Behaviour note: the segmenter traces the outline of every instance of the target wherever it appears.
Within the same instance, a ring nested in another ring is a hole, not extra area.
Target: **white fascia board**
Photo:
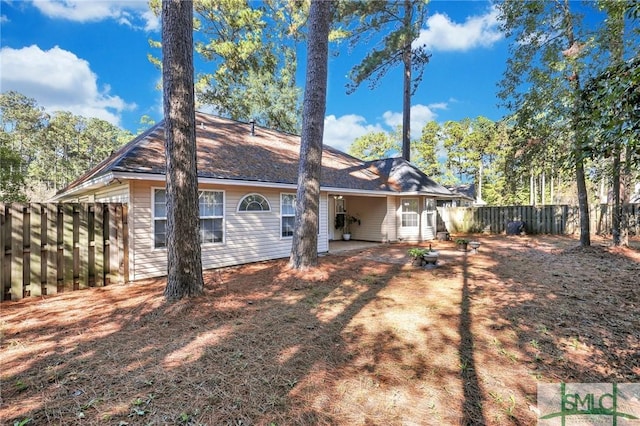
[[[62,198],[68,197],[83,191],[87,190],[101,187],[106,186],[115,179],[114,174],[110,172],[109,173],[90,179],[78,186],[73,188],[69,191],[58,194],[51,198],[51,201],[57,201]]]

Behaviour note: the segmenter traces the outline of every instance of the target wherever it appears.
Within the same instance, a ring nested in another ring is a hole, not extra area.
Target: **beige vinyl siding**
[[[351,230],[352,238],[356,240],[373,241],[380,242],[389,240],[389,234],[385,222],[387,218],[387,209],[386,198],[380,197],[354,197],[352,196],[347,198],[348,204],[347,212],[361,219],[361,224],[351,224]]]
[[[295,193],[294,189],[288,190],[248,187],[225,187],[213,185],[200,185],[200,190],[224,190],[224,243],[207,243],[202,245],[202,260],[204,269],[208,269],[266,260],[289,257],[291,248],[291,238],[280,238],[280,193]],[[133,249],[130,257],[134,258],[131,275],[133,280],[166,275],[167,264],[166,249],[154,249],[151,203],[153,187],[161,188],[165,185],[161,182],[132,181],[132,209],[135,213],[130,215],[131,236]],[[237,212],[239,203],[244,196],[254,193],[260,194],[268,200],[272,211]],[[328,252],[327,225],[327,195],[322,193],[320,204],[320,232],[318,246],[318,252]]]
[[[386,215],[383,224],[385,231],[388,236],[388,241],[393,242],[398,240],[398,235],[397,230],[398,226],[397,217],[397,210],[398,198],[394,196],[387,196],[386,201]]]
[[[94,202],[113,203],[129,203],[129,183],[122,183],[124,184],[106,186],[95,191],[94,196]]]

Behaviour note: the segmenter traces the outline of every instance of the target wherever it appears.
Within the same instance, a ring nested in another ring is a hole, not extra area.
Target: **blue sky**
[[[33,98],[49,111],[64,110],[88,117],[98,117],[135,132],[141,128],[139,121],[144,114],[159,122],[162,115],[162,95],[158,87],[161,73],[147,59],[148,54],[159,56],[160,50],[149,48],[149,38],[160,40],[160,22],[149,10],[146,0],[112,1],[80,0],[0,0],[1,47],[0,54],[0,87],[2,91],[15,90]],[[440,122],[482,115],[496,121],[507,112],[497,106],[496,83],[501,79],[507,57],[507,42],[499,31],[495,11],[489,1],[434,1],[429,4],[429,17],[418,42],[427,44],[433,56],[425,69],[423,81],[412,99],[412,136],[418,137],[422,126],[431,119]],[[402,91],[401,68],[396,68],[383,79],[376,89],[370,90],[366,82],[352,95],[346,95],[347,75],[352,66],[360,61],[370,46],[362,45],[350,53],[345,46],[339,48],[339,56],[330,58],[325,134],[325,143],[345,150],[356,137],[373,130],[390,130],[401,123],[402,109]],[[298,84],[303,85],[305,64],[300,62]],[[206,64],[196,60],[196,71],[206,71]]]

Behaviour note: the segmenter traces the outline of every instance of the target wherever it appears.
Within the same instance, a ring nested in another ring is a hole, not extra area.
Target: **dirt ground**
[[[199,298],[166,305],[162,297],[164,278],[0,304],[0,423],[7,425],[381,425],[535,424],[537,416],[536,384],[540,382],[640,382],[640,241],[634,241],[632,248],[611,248],[606,240],[594,239],[592,247],[581,250],[575,237],[529,237],[475,236],[482,244],[477,253],[457,251],[453,241],[431,243],[442,253],[436,269],[413,267],[406,255],[409,244],[394,244],[324,256],[318,269],[302,273],[289,270],[284,260],[205,272],[206,294]]]

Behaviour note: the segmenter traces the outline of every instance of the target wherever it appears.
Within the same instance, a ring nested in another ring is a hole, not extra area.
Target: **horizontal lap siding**
[[[108,186],[96,191],[95,196],[95,202],[110,203],[121,203],[125,204],[129,202],[129,184],[122,184],[120,185],[112,185]]]
[[[398,219],[397,214],[398,198],[393,196],[388,196],[386,200],[386,215],[383,226],[384,226],[386,234],[388,235],[388,241],[397,241],[398,239],[397,228],[398,230]]]
[[[291,248],[291,238],[280,238],[280,193],[295,193],[295,190],[285,191],[274,189],[258,189],[247,187],[224,187],[201,184],[200,189],[207,190],[224,190],[225,196],[224,243],[202,245],[202,260],[204,269],[208,269],[266,260],[289,257]],[[162,187],[164,183],[136,182],[132,188],[135,214],[131,214],[132,230],[135,235],[135,248],[132,252],[135,273],[133,280],[166,275],[167,262],[165,249],[154,249],[151,204],[152,187]],[[244,196],[255,192],[267,198],[271,208],[271,212],[237,212],[238,204]],[[318,248],[319,252],[328,252],[327,229],[327,195],[322,193],[320,207],[320,231]]]
[[[387,218],[387,207],[386,198],[376,197],[348,197],[349,213],[361,219],[361,224],[354,223],[351,227],[352,238],[357,240],[374,241],[378,242],[389,240],[389,233],[385,221]]]

